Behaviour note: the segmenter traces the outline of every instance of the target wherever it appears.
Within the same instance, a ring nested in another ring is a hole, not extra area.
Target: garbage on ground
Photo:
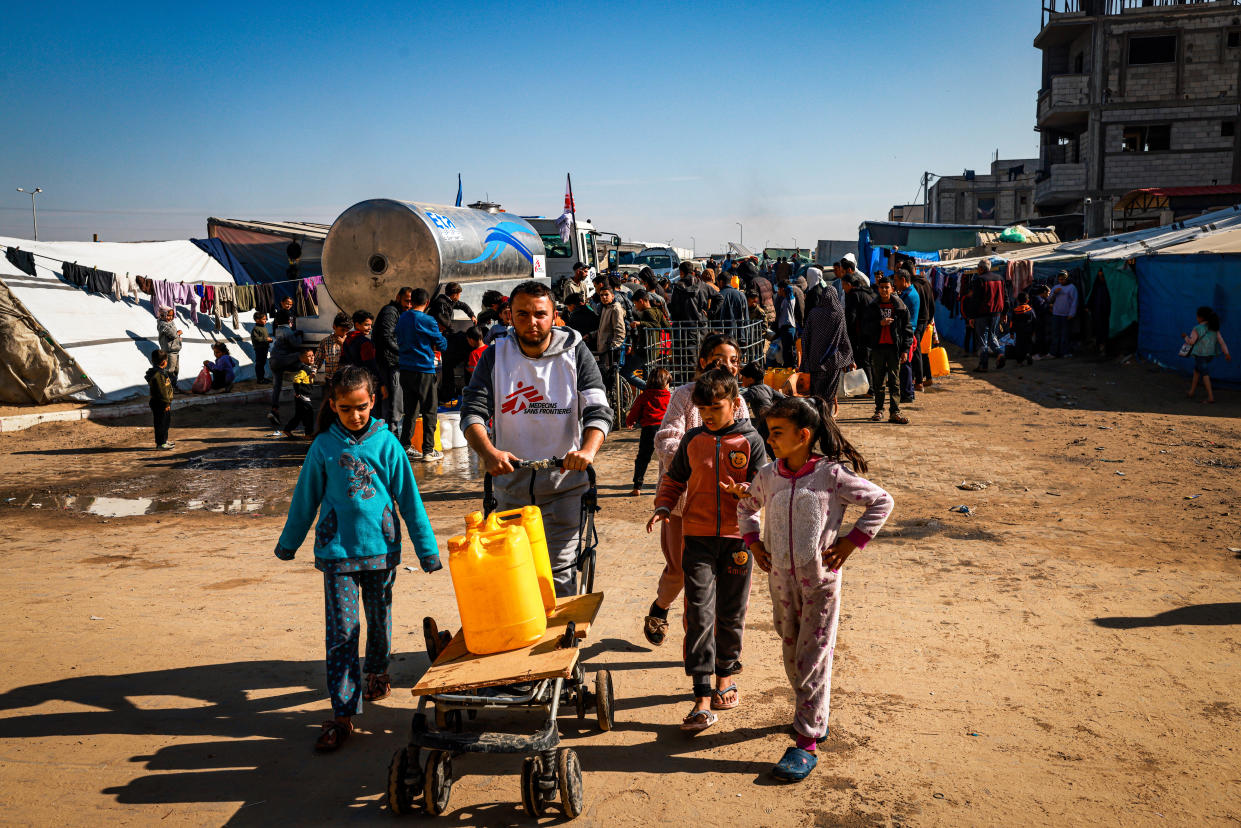
[[[1241,547],[1227,547],[1227,551],[1237,554],[1241,554]]]
[[[1200,492],[1199,494],[1188,495],[1184,497],[1187,500],[1191,500],[1196,499],[1202,496]]]
[[[986,489],[991,483],[991,481],[964,481],[956,485],[959,490],[973,491],[981,491]]]
[[[975,513],[968,505],[959,505],[950,508],[949,511],[971,516]]]
[[[100,621],[104,620],[104,618],[92,615],[90,617],[91,622],[92,621]]]
[[[1125,472],[1121,471],[1118,471],[1114,473],[1118,476],[1125,476]]]

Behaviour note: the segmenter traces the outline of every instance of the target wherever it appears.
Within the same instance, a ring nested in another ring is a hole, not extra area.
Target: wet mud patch
[[[229,590],[263,582],[265,578],[257,577],[249,578],[236,578],[204,585],[202,589],[211,590]]]

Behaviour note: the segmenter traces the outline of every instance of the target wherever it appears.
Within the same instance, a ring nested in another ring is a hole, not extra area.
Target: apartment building
[[[1035,212],[1040,218],[1079,214],[1088,237],[1112,231],[1115,205],[1124,194],[1140,188],[1241,185],[1241,96],[1241,4],[1236,0],[1043,0],[1042,27],[1033,44],[1042,52],[1042,81],[1037,104],[1037,129],[1041,137],[1034,196]]]

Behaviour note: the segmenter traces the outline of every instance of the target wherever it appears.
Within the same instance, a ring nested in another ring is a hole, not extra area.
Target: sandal
[[[722,690],[717,689],[712,691],[712,697],[711,708],[714,710],[729,710],[738,707],[741,701],[740,693],[735,682]],[[724,695],[734,691],[736,694],[735,700],[730,703],[724,701]]]
[[[882,411],[878,411],[869,419],[873,422],[881,422],[883,418]]]
[[[665,640],[668,628],[668,620],[649,615],[645,617],[644,626],[644,636],[650,643],[656,646],[660,646]]]
[[[322,722],[322,731],[314,746],[315,751],[324,753],[337,751],[348,738],[353,730],[352,723],[342,724],[334,720]]]
[[[889,423],[905,425],[910,423],[909,419],[899,414],[894,414],[890,416],[888,421]]]
[[[681,730],[688,733],[696,733],[704,731],[718,721],[718,716],[709,710],[694,710],[683,721],[680,726]]]
[[[367,674],[365,678],[366,684],[366,688],[363,697],[364,701],[373,702],[387,698],[391,692],[391,681],[389,676],[386,672],[382,674]]]
[[[817,765],[817,756],[811,752],[794,746],[788,748],[779,763],[775,765],[772,771],[772,776],[785,781],[796,782],[804,780]]]

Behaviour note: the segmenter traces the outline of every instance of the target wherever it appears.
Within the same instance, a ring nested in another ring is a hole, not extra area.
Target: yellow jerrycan
[[[471,653],[483,655],[517,649],[538,642],[545,633],[547,622],[528,538],[522,527],[510,524],[492,531],[484,531],[451,538],[448,542],[449,567],[456,596],[466,647]]]
[[[485,519],[479,510],[466,516],[467,535],[472,532],[491,531],[507,525],[518,525],[525,531],[529,542],[544,608],[549,614],[556,606],[556,596],[548,548],[540,509],[535,506],[527,506],[517,509],[493,512]]]

